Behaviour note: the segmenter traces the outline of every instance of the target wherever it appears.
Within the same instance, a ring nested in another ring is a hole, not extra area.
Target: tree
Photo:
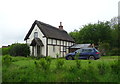
[[[74,39],[76,43],[79,43],[79,38],[78,40],[79,35],[79,31],[78,30],[74,30],[74,31],[69,33],[70,36]]]
[[[102,22],[98,22],[97,24],[89,24],[84,26],[79,32],[79,36],[80,42],[78,43],[93,43],[98,45],[98,42],[110,42],[111,34],[111,30],[109,24],[109,22],[104,22],[106,23]]]

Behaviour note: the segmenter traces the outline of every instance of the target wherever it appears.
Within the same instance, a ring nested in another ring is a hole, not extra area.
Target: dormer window
[[[34,32],[34,38],[38,38],[38,32]]]

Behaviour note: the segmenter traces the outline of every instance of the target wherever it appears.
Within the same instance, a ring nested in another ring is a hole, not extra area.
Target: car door
[[[80,58],[84,58],[82,59],[87,58],[88,58],[89,54],[90,56],[89,49],[82,49],[82,52],[80,54]]]

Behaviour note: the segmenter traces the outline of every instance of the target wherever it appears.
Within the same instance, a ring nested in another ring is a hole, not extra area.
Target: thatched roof
[[[29,36],[34,28],[34,27],[36,24],[44,35],[45,37],[50,38],[62,40],[73,42],[74,42],[73,38],[68,35],[68,33],[64,30],[57,28],[45,23],[35,20],[35,21],[32,25],[32,26],[26,36],[24,40],[26,40],[30,37]]]

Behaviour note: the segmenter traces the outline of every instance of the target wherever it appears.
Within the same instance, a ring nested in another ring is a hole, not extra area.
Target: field
[[[45,59],[46,58],[39,59],[39,60],[34,58],[28,57],[19,57],[3,56],[2,60],[3,64],[2,71],[2,81],[5,82],[119,82],[119,77],[118,77],[120,74],[119,72],[118,59],[119,56],[109,56],[101,57],[101,59],[97,60],[73,60],[57,59],[53,59],[49,58],[49,57]]]

